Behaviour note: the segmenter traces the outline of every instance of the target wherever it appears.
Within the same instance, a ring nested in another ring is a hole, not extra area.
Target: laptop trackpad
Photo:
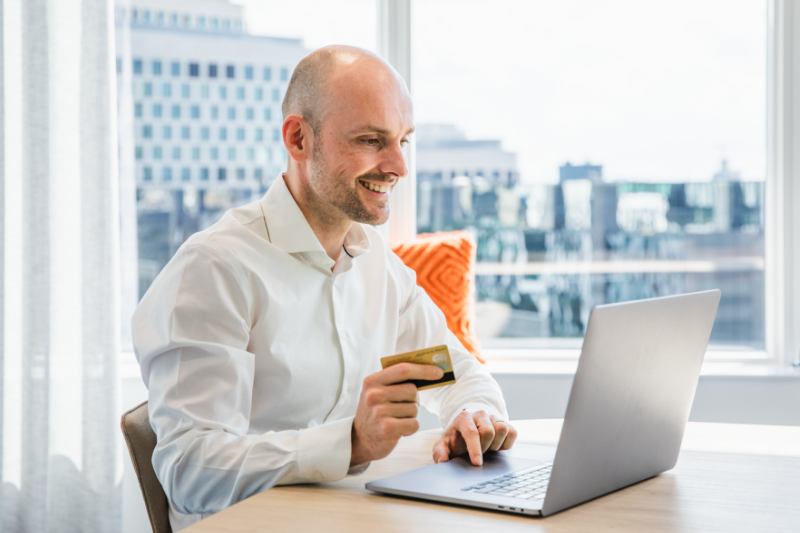
[[[489,452],[484,455],[484,464],[480,466],[473,466],[466,457],[459,457],[446,462],[425,467],[368,483],[365,488],[382,492],[392,492],[396,491],[427,494],[445,493],[529,467],[541,462],[552,460],[555,455],[555,447],[518,443],[511,450],[499,452]]]

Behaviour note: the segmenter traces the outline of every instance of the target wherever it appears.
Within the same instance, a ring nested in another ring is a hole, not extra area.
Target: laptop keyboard
[[[510,497],[527,500],[544,498],[549,481],[553,462],[549,461],[521,470],[474,485],[462,488],[461,491],[466,491]]]

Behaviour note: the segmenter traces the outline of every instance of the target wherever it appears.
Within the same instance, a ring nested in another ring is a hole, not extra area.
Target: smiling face
[[[361,57],[350,63],[339,66],[328,81],[324,115],[320,119],[314,138],[313,156],[309,162],[307,187],[319,201],[316,208],[325,211],[324,218],[342,219],[375,225],[384,223],[388,219],[390,193],[401,178],[407,176],[408,170],[404,148],[413,129],[413,111],[410,96],[402,81],[380,61],[371,57]]]

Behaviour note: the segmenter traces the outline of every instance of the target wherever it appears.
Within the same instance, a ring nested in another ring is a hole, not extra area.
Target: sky
[[[473,139],[500,139],[505,150],[516,152],[523,183],[555,183],[563,163],[602,165],[604,178],[610,181],[684,182],[710,180],[725,158],[730,168],[749,181],[765,179],[766,86],[766,4],[764,0],[601,0],[412,0],[412,93],[417,123],[453,123]],[[377,7],[375,0],[235,0],[246,7],[249,30],[254,33],[303,38],[309,50],[333,43],[350,44],[376,50]]]

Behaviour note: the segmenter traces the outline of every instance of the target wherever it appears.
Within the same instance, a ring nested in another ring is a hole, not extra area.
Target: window
[[[285,66],[280,69],[280,81],[287,81],[288,79],[288,70]]]
[[[513,0],[479,10],[463,9],[458,1],[415,2],[412,12],[412,57],[416,130],[417,232],[469,229],[477,241],[476,311],[479,337],[484,348],[579,347],[593,305],[721,287],[722,298],[711,338],[711,349],[764,351],[764,217],[766,24],[764,2],[725,3],[724,22],[708,5],[672,3],[670,9],[623,11],[593,9],[591,2],[542,3]],[[708,99],[705,87],[728,87],[723,97]],[[680,48],[665,46],[669,35],[685,35]],[[515,112],[502,117],[486,96]],[[460,36],[480,33],[481,39],[464,41]]]
[[[272,90],[272,101],[275,102],[279,102],[281,98],[280,97],[280,91],[277,87]]]
[[[155,160],[161,160],[162,158],[162,147],[157,145],[152,148],[152,158]]]
[[[255,128],[254,133],[254,140],[257,141],[263,141],[263,129],[261,128]]]
[[[181,107],[178,105],[172,105],[171,108],[171,118],[177,119],[180,118],[181,114]]]
[[[152,96],[152,84],[149,82],[145,82],[142,87],[143,87],[143,96],[147,97]]]
[[[177,26],[179,23],[179,16],[175,13],[171,13],[169,17],[170,21],[171,26]]]
[[[162,170],[162,177],[163,181],[171,181],[172,179],[172,168],[170,167],[164,167]]]
[[[151,71],[152,75],[157,76],[161,75],[161,61],[157,60],[153,60],[151,63]]]
[[[354,44],[369,48],[377,40],[374,29],[377,16],[375,2],[369,1],[355,13],[347,15],[346,26],[329,20],[319,24],[307,22],[287,29],[286,17],[277,17],[266,4],[246,7],[253,34],[274,35],[280,39],[238,39],[231,35],[209,35],[209,20],[214,14],[199,15],[173,7],[161,8],[168,22],[177,14],[180,30],[168,23],[169,31],[140,30],[130,42],[132,58],[136,58],[146,71],[134,77],[134,103],[147,104],[146,117],[135,117],[136,143],[142,148],[144,159],[135,161],[139,185],[137,203],[140,212],[149,216],[139,216],[139,261],[148,268],[141,270],[139,294],[143,295],[154,276],[192,232],[205,229],[229,209],[259,199],[287,162],[276,150],[274,159],[265,142],[273,137],[262,118],[271,121],[272,109],[265,109],[267,103],[278,112],[271,91],[274,87],[278,105],[294,65],[311,49],[334,43]],[[187,192],[182,212],[178,212],[172,194],[182,189]],[[304,8],[288,2],[285,7],[299,14],[291,19],[300,21]],[[155,161],[151,156],[154,136],[160,146],[161,158]],[[160,76],[150,76],[153,59],[162,62]],[[163,116],[157,119],[150,116],[153,103],[161,105]],[[170,164],[171,180],[163,180],[165,164]],[[259,145],[245,143],[254,142],[255,126],[259,126]],[[151,169],[149,181],[144,180],[144,165]],[[352,38],[362,28],[368,29],[357,41]],[[149,125],[149,136],[144,138],[144,119]],[[217,29],[221,23],[226,29],[224,16],[218,16]],[[167,80],[171,84],[165,97],[163,85]],[[162,136],[164,124],[173,129]],[[248,181],[258,175],[259,170],[263,179]],[[257,63],[248,58],[265,57]],[[230,17],[244,35],[246,31]],[[175,223],[163,224],[167,218]],[[283,74],[283,85],[278,86]]]
[[[161,104],[153,104],[152,107],[152,114],[153,118],[161,118],[162,116],[162,108]]]
[[[171,97],[171,84],[167,83],[163,83],[162,86],[162,96],[165,97]]]
[[[263,120],[266,121],[271,121],[271,109],[269,108],[265,108],[263,111]]]
[[[158,25],[164,25],[165,21],[165,16],[164,12],[158,12],[157,17],[157,21]]]
[[[281,139],[280,130],[277,128],[273,128],[273,136],[272,140],[275,142],[280,141]]]
[[[143,167],[142,172],[142,179],[145,181],[152,181],[152,168],[150,167]]]
[[[133,74],[141,75],[143,72],[142,60],[138,59],[134,59],[133,62]]]
[[[214,17],[210,19],[210,23],[211,29],[215,30],[219,29],[219,19],[215,17]]]
[[[143,107],[141,103],[135,103],[134,106],[134,114],[136,118],[141,118],[143,115]]]
[[[141,146],[136,146],[135,149],[135,159],[140,161],[143,157],[143,147]]]
[[[170,125],[164,125],[162,128],[162,138],[166,140],[168,140],[172,138],[172,129]]]
[[[142,136],[144,139],[148,139],[152,138],[152,127],[149,125],[143,125],[142,128]]]

